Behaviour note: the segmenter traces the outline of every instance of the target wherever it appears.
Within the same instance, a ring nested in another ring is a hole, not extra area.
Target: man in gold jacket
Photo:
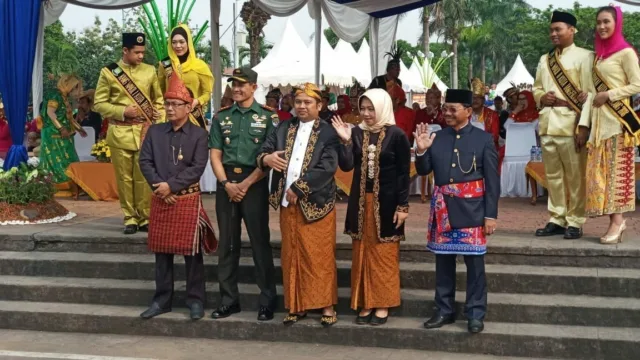
[[[163,98],[156,71],[153,66],[142,63],[145,51],[145,36],[140,33],[123,33],[123,56],[121,60],[102,68],[95,93],[94,110],[110,121],[106,139],[110,148],[117,181],[120,203],[124,214],[125,234],[133,234],[139,231],[148,231],[151,191],[140,170],[138,160],[144,134],[151,123],[165,121]]]
[[[555,11],[550,24],[550,36],[555,48],[548,54],[543,55],[540,60],[533,89],[535,101],[540,109],[539,132],[546,178],[549,193],[548,206],[550,221],[545,227],[536,231],[536,236],[564,235],[564,239],[579,239],[582,235],[582,227],[585,222],[585,175],[586,155],[585,144],[588,137],[590,109],[592,95],[584,93],[590,83],[593,60],[593,53],[574,44],[577,20],[572,14]]]

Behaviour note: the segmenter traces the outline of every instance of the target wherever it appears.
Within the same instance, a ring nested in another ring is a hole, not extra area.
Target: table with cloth
[[[532,191],[531,203],[534,204],[536,203],[537,195],[537,185],[541,185],[542,187],[546,189],[546,178],[544,168],[544,164],[541,162],[529,162],[526,167],[525,170],[526,175],[531,185]],[[640,165],[639,161],[640,159],[636,158],[635,169],[635,176],[636,180],[640,179]],[[640,199],[640,194],[638,196]]]
[[[77,185],[76,190],[76,199],[78,195],[78,187],[87,193],[95,201],[118,201],[117,184],[113,165],[109,162],[86,161],[84,162],[75,162],[70,164],[64,173]]]

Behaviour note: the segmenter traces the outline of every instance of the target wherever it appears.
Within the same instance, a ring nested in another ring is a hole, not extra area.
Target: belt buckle
[[[242,169],[240,168],[234,168],[233,171],[236,174],[242,174]]]

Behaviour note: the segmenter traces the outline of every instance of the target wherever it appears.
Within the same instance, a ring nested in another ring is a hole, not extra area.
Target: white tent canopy
[[[433,68],[429,64],[425,64],[422,71],[418,59],[415,56],[409,69],[405,72],[404,67],[401,71],[400,78],[403,83],[403,87],[407,88],[414,92],[420,92],[425,93],[428,89],[424,85],[422,81],[422,72],[426,72],[425,76],[430,79],[433,75],[432,79],[440,91],[444,93],[448,88],[434,72]]]
[[[359,65],[355,67],[353,75],[360,84],[361,85],[366,87],[370,84],[372,80],[371,71],[371,56],[370,52],[371,52],[369,45],[366,39],[363,39],[362,43],[357,53],[358,57],[357,64]]]
[[[501,96],[505,91],[513,86],[512,83],[518,85],[523,84],[532,85],[534,82],[534,78],[530,74],[526,68],[519,54],[516,59],[514,64],[503,80],[496,86],[496,93]]]
[[[329,43],[323,33],[321,36],[321,53],[322,58],[320,71],[323,77],[323,83],[326,85],[331,85],[345,87],[352,85],[354,74],[352,64],[346,64],[338,52],[338,48],[334,49]],[[315,51],[315,41],[312,41],[308,47],[308,51],[312,58]],[[313,66],[313,61],[308,65],[311,69]]]

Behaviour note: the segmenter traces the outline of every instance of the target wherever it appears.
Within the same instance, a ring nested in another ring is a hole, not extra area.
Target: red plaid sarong
[[[176,204],[170,205],[156,195],[152,197],[150,218],[149,222],[148,245],[149,250],[155,253],[164,253],[180,255],[194,255],[200,252],[201,246],[205,253],[211,253],[216,251],[218,242],[210,221],[202,205],[200,192],[196,191],[182,196],[177,196]]]

